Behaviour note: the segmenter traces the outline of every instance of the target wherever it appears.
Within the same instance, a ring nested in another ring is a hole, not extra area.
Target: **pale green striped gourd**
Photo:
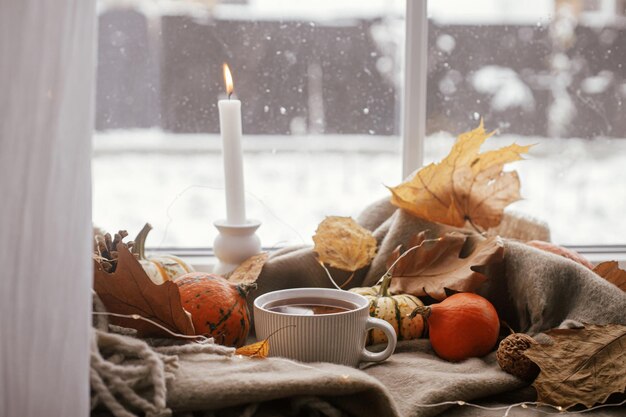
[[[193,268],[180,258],[169,254],[162,254],[155,256],[147,257],[145,254],[145,241],[149,232],[152,228],[151,224],[147,223],[138,234],[134,241],[133,252],[137,257],[139,262],[148,276],[154,283],[159,285],[169,280],[173,281],[177,278],[189,272],[194,272]]]
[[[392,325],[396,333],[398,341],[415,339],[419,338],[423,335],[424,327],[424,321],[419,315],[412,319],[409,316],[417,306],[424,306],[420,299],[412,295],[404,294],[391,295],[388,290],[391,279],[391,274],[386,274],[381,285],[377,285],[372,287],[358,287],[350,289],[349,291],[365,296],[370,302],[370,316],[385,320]],[[386,343],[387,338],[381,330],[375,329],[369,331],[367,345],[371,344]]]

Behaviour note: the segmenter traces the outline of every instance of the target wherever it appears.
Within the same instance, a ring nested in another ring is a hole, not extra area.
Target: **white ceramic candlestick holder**
[[[218,229],[219,233],[214,242],[214,252],[219,261],[213,272],[217,274],[222,275],[232,271],[240,264],[248,258],[261,252],[261,243],[256,231],[261,225],[261,221],[248,219],[245,224],[230,224],[225,220],[219,220],[214,222],[214,226]]]

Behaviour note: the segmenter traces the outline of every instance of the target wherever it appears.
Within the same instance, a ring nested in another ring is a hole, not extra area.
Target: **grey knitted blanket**
[[[180,416],[202,415],[283,416],[299,415],[324,416],[359,416],[424,417],[442,414],[451,415],[501,416],[505,411],[491,412],[452,405],[429,407],[434,403],[459,400],[489,405],[534,400],[534,390],[522,381],[500,370],[493,354],[454,364],[441,360],[433,353],[427,339],[399,343],[395,354],[385,362],[356,369],[324,363],[304,364],[279,358],[251,359],[230,354],[200,353],[179,353],[173,376],[167,383],[167,407]],[[507,215],[497,233],[505,237],[505,262],[478,291],[495,305],[501,317],[517,330],[537,334],[548,329],[578,322],[602,324],[615,323],[626,325],[626,294],[584,267],[569,260],[525,245],[519,240],[548,239],[547,229],[535,223]],[[386,260],[391,250],[419,231],[426,230],[432,238],[450,229],[415,218],[381,200],[365,210],[358,220],[363,226],[372,230],[379,243],[379,251],[370,268],[359,273],[353,280],[353,286],[373,285],[384,272]],[[292,247],[273,253],[258,280],[258,289],[251,294],[251,300],[268,291],[298,287],[330,287],[328,280],[316,261],[310,247]],[[626,415],[626,408],[595,412],[593,416]],[[528,410],[514,410],[510,415],[538,415]],[[191,414],[201,410],[208,413]]]

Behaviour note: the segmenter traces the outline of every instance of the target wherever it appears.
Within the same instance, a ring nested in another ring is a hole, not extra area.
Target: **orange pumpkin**
[[[464,360],[473,357],[481,357],[487,354],[494,348],[498,338],[500,325],[498,315],[492,304],[484,298],[476,294],[470,293],[457,293],[447,298],[440,303],[426,307],[418,306],[411,315],[421,314],[427,322],[431,344],[437,355],[446,360],[455,362]]]
[[[228,346],[234,346],[239,347],[244,345],[250,328],[250,318],[246,300],[247,293],[255,285],[236,285],[217,275],[199,272],[192,272],[179,277],[175,282],[179,287],[183,307],[190,313],[196,334],[215,338],[215,342]]]

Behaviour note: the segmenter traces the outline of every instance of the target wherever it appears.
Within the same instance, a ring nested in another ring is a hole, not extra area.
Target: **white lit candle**
[[[223,156],[225,187],[227,218],[227,223],[237,225],[246,223],[245,205],[244,198],[244,186],[242,152],[241,140],[242,136],[241,105],[241,101],[230,98],[233,92],[234,88],[232,76],[228,66],[224,62],[223,69],[228,99],[223,100],[219,100],[218,104],[221,134],[223,146]]]

